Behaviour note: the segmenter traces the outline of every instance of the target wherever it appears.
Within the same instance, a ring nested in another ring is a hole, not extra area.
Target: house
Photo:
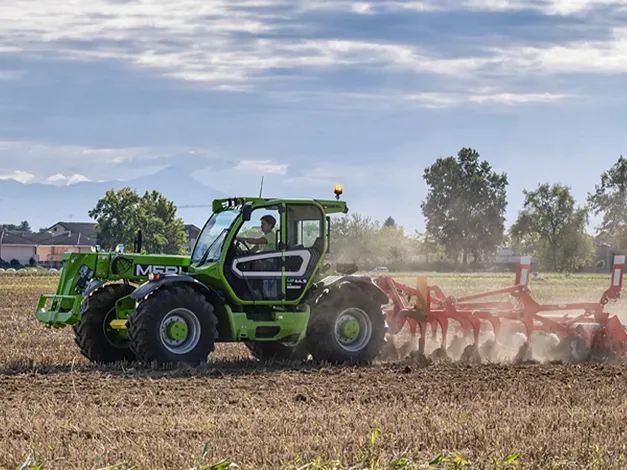
[[[78,253],[85,252],[95,252],[96,248],[98,232],[94,223],[83,223],[59,222],[44,231],[37,233],[24,233],[20,236],[34,247],[38,264],[45,267],[54,268],[58,268],[62,267],[62,260],[63,254],[69,251]]]
[[[191,254],[201,230],[201,229],[196,226],[192,224],[188,224],[183,227],[187,236],[186,248],[188,254]]]
[[[35,242],[14,233],[6,231],[2,231],[0,234],[0,260],[4,263],[24,265],[29,265],[33,259],[36,264],[38,261],[38,256],[36,250],[36,246]]]
[[[62,258],[64,253],[70,251],[76,253],[96,252],[97,239],[86,235],[80,232],[65,231],[58,235],[39,240],[36,249],[40,265],[51,268],[58,268],[62,267],[63,262]]]
[[[81,233],[91,238],[97,238],[98,232],[97,228],[95,223],[86,223],[78,222],[80,223],[70,222],[58,222],[46,230],[46,232],[51,234],[54,236],[63,234],[68,232],[75,233]]]

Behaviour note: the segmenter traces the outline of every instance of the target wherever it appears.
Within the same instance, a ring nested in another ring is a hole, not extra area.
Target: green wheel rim
[[[373,328],[371,319],[366,312],[358,308],[350,308],[341,312],[335,321],[334,332],[337,343],[345,350],[349,352],[358,352],[364,349],[369,343],[373,334]]]
[[[161,322],[159,329],[161,342],[166,349],[175,354],[185,354],[190,352],[198,345],[201,335],[201,328],[200,321],[194,312],[185,308],[177,308],[167,313]]]

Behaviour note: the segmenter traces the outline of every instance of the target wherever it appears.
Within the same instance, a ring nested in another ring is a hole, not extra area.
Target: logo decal
[[[181,266],[173,266],[151,265],[144,265],[137,264],[135,267],[135,276],[146,276],[150,273],[161,274],[179,274],[188,271]]]

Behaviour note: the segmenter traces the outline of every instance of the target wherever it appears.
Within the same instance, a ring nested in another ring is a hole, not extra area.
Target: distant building
[[[29,265],[32,258],[37,264],[38,258],[35,242],[15,233],[6,231],[0,231],[0,260],[5,263],[17,262],[21,265]]]
[[[97,228],[95,223],[67,222],[58,222],[52,226],[45,231],[55,236],[63,234],[68,232],[75,233],[80,233],[90,238],[97,238],[98,232]]]
[[[21,237],[29,241],[34,248],[36,254],[35,259],[40,266],[52,268],[61,268],[63,263],[62,257],[65,252],[75,252],[80,253],[96,251],[98,231],[95,223],[58,222],[46,230],[38,233],[22,233]]]
[[[188,254],[191,254],[201,230],[201,229],[196,226],[192,224],[188,224],[183,227],[187,236],[186,248]]]
[[[502,265],[517,265],[520,261],[522,255],[518,254],[510,247],[503,247],[498,249],[494,259],[494,263]],[[535,259],[531,256],[531,264],[535,264]]]
[[[96,251],[98,232],[95,223],[58,222],[40,233],[26,232],[0,231],[0,259],[8,264],[14,259],[21,265],[28,265],[33,258],[39,266],[51,268],[61,268],[63,263],[62,257],[67,252],[83,253]],[[191,223],[183,227],[187,236],[186,248],[188,255],[192,252],[201,229]]]
[[[39,259],[41,265],[52,268],[61,268],[63,263],[62,257],[66,252],[83,253],[96,251],[97,240],[79,232],[64,232],[59,235],[48,238],[39,242],[37,246],[37,252]]]

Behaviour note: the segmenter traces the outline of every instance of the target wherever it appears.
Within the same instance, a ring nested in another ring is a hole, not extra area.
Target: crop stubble
[[[143,468],[190,468],[205,443],[209,443],[207,463],[230,457],[244,468],[278,468],[287,463],[336,460],[354,466],[365,458],[374,428],[380,429],[375,448],[375,460],[385,464],[400,456],[423,463],[442,453],[457,453],[475,468],[493,468],[492,460],[518,453],[517,462],[525,467],[620,468],[627,466],[626,398],[627,368],[621,365],[533,365],[433,366],[424,368],[411,364],[384,364],[359,368],[333,368],[309,365],[265,367],[249,359],[246,349],[238,345],[221,345],[206,368],[185,370],[144,370],[127,366],[97,367],[87,364],[74,347],[71,330],[46,330],[34,318],[33,311],[40,293],[54,291],[57,277],[0,277],[0,429],[0,467],[15,468],[34,447],[47,468],[91,468],[96,457],[102,457],[101,466],[123,462]],[[539,300],[592,300],[605,288],[606,278],[590,276],[565,279],[556,277],[532,286]],[[438,284],[457,294],[509,285],[509,277],[466,276],[439,276]]]

